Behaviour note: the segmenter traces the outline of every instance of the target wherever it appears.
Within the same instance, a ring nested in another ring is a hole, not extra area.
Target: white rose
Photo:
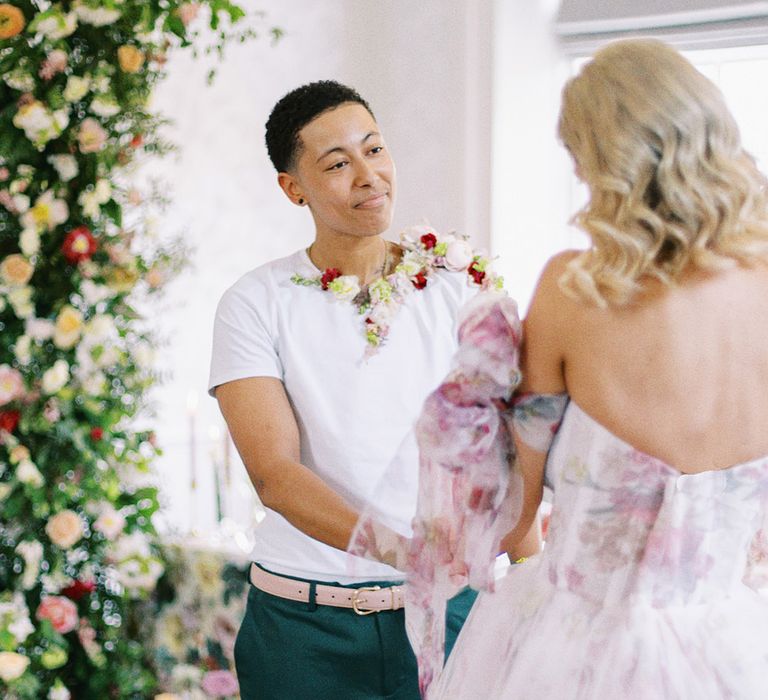
[[[86,325],[85,330],[85,335],[94,341],[102,341],[114,335],[116,331],[115,326],[114,319],[111,315],[105,314],[98,314],[91,319]]]
[[[48,161],[52,164],[62,181],[67,182],[71,180],[78,175],[79,171],[77,160],[72,154],[60,154],[54,155],[48,157]]]
[[[444,257],[445,261],[445,266],[448,270],[455,271],[461,271],[466,270],[474,258],[473,250],[467,241],[459,239],[455,239],[448,244],[446,253]]]
[[[90,111],[100,117],[107,118],[117,115],[121,111],[121,107],[114,98],[106,96],[97,96],[92,101],[90,105]]]
[[[51,687],[47,696],[48,700],[71,700],[71,694],[69,690],[58,680],[55,686]]]
[[[120,358],[120,354],[117,348],[113,345],[110,345],[103,349],[96,359],[95,365],[100,368],[110,367],[116,365]]]
[[[28,286],[17,287],[8,292],[8,300],[13,308],[14,312],[18,318],[26,319],[30,317],[34,314],[34,305],[32,302],[32,288]]]
[[[45,12],[40,20],[32,23],[32,27],[36,32],[53,40],[64,38],[72,34],[75,30],[77,26],[77,19],[73,13],[64,14],[57,10]]]
[[[82,282],[80,290],[81,294],[88,305],[93,306],[115,295],[114,292],[107,286],[98,284],[89,279],[87,279]]]
[[[40,236],[38,230],[33,227],[28,227],[23,230],[20,236],[19,243],[22,253],[27,256],[30,257],[37,254],[40,249]]]
[[[391,325],[392,321],[398,310],[398,305],[386,302],[375,305],[368,314],[368,316],[376,325],[387,327]]]
[[[29,658],[18,653],[4,651],[0,653],[0,678],[7,683],[17,679],[24,674],[30,662]]]
[[[37,341],[44,341],[53,337],[55,330],[55,326],[53,322],[47,319],[31,318],[27,318],[25,325],[25,333]]]
[[[336,299],[340,301],[348,301],[354,298],[360,292],[360,288],[358,278],[352,275],[342,275],[329,283],[328,288],[333,294]]]
[[[18,643],[23,643],[29,635],[35,631],[35,627],[31,622],[27,614],[26,614],[18,618],[8,625],[8,630],[15,638]]]
[[[38,488],[44,484],[44,478],[34,463],[29,459],[24,459],[19,462],[16,471],[16,478],[22,483],[31,485]]]
[[[29,591],[37,582],[38,575],[40,570],[40,562],[43,556],[43,545],[38,541],[25,540],[18,544],[15,551],[22,556],[25,561],[25,568],[22,577],[22,588]]]
[[[64,98],[69,102],[76,102],[80,100],[86,95],[90,88],[90,79],[73,75],[68,78],[63,94]]]
[[[43,392],[49,395],[56,393],[66,385],[70,378],[69,367],[68,363],[64,359],[59,359],[43,374],[42,383]]]
[[[103,393],[106,383],[106,378],[102,372],[97,372],[90,375],[82,381],[82,388],[85,393],[91,396],[98,396]]]
[[[109,540],[114,540],[124,530],[126,523],[126,519],[121,512],[117,510],[111,505],[108,505],[103,509],[101,514],[94,523],[94,529],[101,533]]]
[[[53,112],[53,120],[60,134],[68,126],[69,122],[69,108],[63,108]]]
[[[103,8],[93,8],[85,4],[78,2],[74,2],[73,8],[79,20],[83,23],[98,27],[106,26],[116,21],[121,16],[121,12],[118,10]]]
[[[0,504],[6,499],[13,489],[13,487],[11,484],[4,482],[0,482]]]
[[[399,266],[409,277],[411,277],[419,273],[424,267],[422,257],[417,253],[413,251],[409,251],[404,254]]]
[[[13,205],[18,213],[21,214],[25,213],[30,207],[30,199],[27,195],[23,194],[17,194],[12,197]]]
[[[29,363],[31,359],[31,344],[32,340],[30,336],[26,335],[22,335],[17,338],[13,348],[15,357],[20,364],[25,365]]]
[[[20,92],[32,92],[35,87],[35,79],[31,74],[19,68],[17,68],[6,74],[3,78],[4,82],[11,88]]]
[[[145,369],[151,366],[154,361],[154,351],[148,343],[144,342],[140,342],[132,348],[132,354],[134,361],[139,368]]]

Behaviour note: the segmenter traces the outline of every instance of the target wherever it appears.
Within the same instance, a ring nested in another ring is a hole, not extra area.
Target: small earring
[[[303,198],[299,198],[298,203],[299,205],[303,205],[305,202],[305,200]]]

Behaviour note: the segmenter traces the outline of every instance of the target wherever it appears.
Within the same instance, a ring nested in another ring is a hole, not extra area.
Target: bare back
[[[694,274],[673,289],[654,282],[630,308],[602,309],[567,298],[556,284],[569,254],[553,260],[543,279],[525,326],[528,337],[526,355],[527,389],[544,392],[565,389],[582,410],[622,440],[685,473],[725,468],[768,454],[768,265],[748,269],[739,267],[712,274]]]

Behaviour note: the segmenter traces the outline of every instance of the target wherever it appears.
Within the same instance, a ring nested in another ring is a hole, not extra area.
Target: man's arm
[[[341,550],[346,549],[359,514],[338,494],[300,462],[299,433],[295,417],[281,381],[271,377],[254,377],[229,382],[216,387],[215,394],[236,446],[260,499],[265,506],[281,514],[294,526],[309,536]]]

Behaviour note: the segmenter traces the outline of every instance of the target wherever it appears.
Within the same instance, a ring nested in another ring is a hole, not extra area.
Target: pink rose
[[[197,16],[201,6],[197,3],[184,3],[178,7],[177,12],[178,15],[185,27],[189,25]]]
[[[24,395],[24,386],[21,374],[15,369],[6,364],[0,365],[0,406],[8,403]]]
[[[50,621],[54,629],[61,634],[65,634],[74,630],[78,625],[78,614],[76,605],[68,598],[61,596],[43,596],[40,604],[36,612],[36,616],[40,620],[46,619]]]
[[[223,670],[217,670],[206,673],[202,680],[201,687],[206,694],[213,697],[223,697],[235,695],[239,692],[239,687],[237,681],[230,671]]]
[[[77,138],[78,138],[80,151],[83,153],[89,153],[96,152],[102,149],[107,139],[107,133],[94,118],[88,117],[81,123]]]

